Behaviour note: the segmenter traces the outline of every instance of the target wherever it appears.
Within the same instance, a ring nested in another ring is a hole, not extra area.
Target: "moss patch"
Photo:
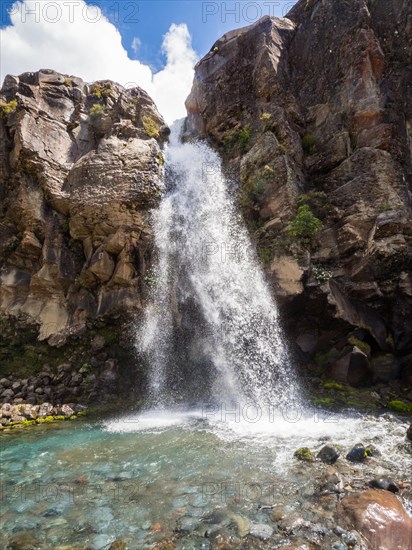
[[[371,355],[371,348],[367,343],[362,341],[358,339],[353,336],[352,336],[348,339],[348,343],[356,347],[366,355],[369,356]]]
[[[307,462],[314,462],[314,457],[310,449],[306,447],[302,447],[302,448],[297,449],[294,454],[294,457],[298,459],[299,460]]]
[[[156,122],[153,118],[147,115],[145,115],[142,120],[143,126],[146,133],[149,137],[156,139],[158,139],[160,135],[158,124]]]
[[[404,414],[412,413],[412,404],[408,404],[400,400],[393,400],[388,402],[388,408],[393,411]]]

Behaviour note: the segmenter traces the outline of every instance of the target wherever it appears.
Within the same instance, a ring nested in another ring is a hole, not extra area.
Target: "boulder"
[[[412,548],[412,519],[408,514],[397,497],[389,492],[375,489],[370,489],[361,493],[357,493],[346,496],[338,506],[336,519],[338,524],[349,529],[356,529],[368,543],[369,550],[404,550]]]
[[[398,486],[392,479],[388,478],[378,478],[374,479],[369,482],[369,486],[372,488],[381,489],[389,491],[393,493],[395,493],[399,492],[399,488]]]
[[[371,371],[368,357],[365,353],[355,346],[352,350],[335,362],[330,368],[327,375],[332,379],[336,381],[358,387],[366,385],[371,379]]]
[[[302,447],[302,448],[297,449],[294,454],[294,457],[301,461],[308,462],[314,462],[315,459],[310,449],[306,447]]]
[[[326,445],[318,452],[317,457],[319,459],[323,462],[330,465],[335,463],[339,457],[340,455],[340,451],[334,446],[330,445]]]
[[[373,358],[371,365],[371,369],[373,373],[373,377],[375,382],[381,382],[385,383],[389,382],[398,378],[400,373],[400,366],[399,362],[393,354],[386,354]]]
[[[354,447],[350,450],[346,456],[346,459],[352,462],[358,463],[365,462],[370,455],[371,457],[371,452],[369,448],[365,448],[364,446],[359,444]]]

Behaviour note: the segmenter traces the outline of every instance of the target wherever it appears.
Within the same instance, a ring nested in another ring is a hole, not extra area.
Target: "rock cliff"
[[[222,154],[227,171],[238,183],[239,201],[285,315],[286,324],[294,335],[301,358],[311,362],[314,373],[355,385],[392,382],[401,376],[405,388],[411,388],[412,311],[412,5],[408,0],[300,0],[284,19],[265,17],[249,27],[229,32],[214,44],[210,52],[197,64],[192,92],[186,102],[188,113],[186,136],[207,137]]]
[[[80,78],[59,74],[48,69],[37,72],[7,77],[0,92],[0,199],[0,316],[2,335],[0,345],[2,372],[9,374],[6,367],[27,360],[26,345],[45,340],[52,346],[64,346],[70,337],[78,336],[109,323],[120,334],[121,321],[140,308],[147,254],[152,239],[148,212],[159,200],[163,184],[163,160],[161,146],[168,133],[168,129],[152,101],[141,88],[125,89],[109,80],[86,85]],[[46,347],[43,351],[43,362],[50,360]],[[41,364],[36,348],[30,351]],[[21,334],[33,334],[22,343]]]

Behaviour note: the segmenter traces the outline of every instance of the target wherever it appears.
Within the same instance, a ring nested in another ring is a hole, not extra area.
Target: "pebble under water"
[[[129,549],[158,548],[198,549],[219,548],[220,541],[229,540],[227,548],[275,548],[299,536],[322,544],[321,548],[339,548],[341,535],[336,534],[333,516],[319,501],[319,478],[327,466],[321,462],[303,463],[292,457],[297,447],[308,446],[315,453],[328,441],[343,447],[336,466],[343,479],[357,489],[376,476],[389,476],[397,480],[409,481],[411,459],[405,439],[406,423],[392,415],[363,416],[357,413],[335,414],[314,410],[289,420],[269,415],[250,423],[251,412],[230,415],[217,407],[190,411],[178,410],[152,411],[96,421],[81,420],[4,434],[7,444],[2,446],[1,456],[2,478],[2,523],[0,545],[6,549],[12,540],[32,540],[32,548],[57,549],[81,548],[104,549],[120,538]],[[381,454],[362,464],[350,464],[343,456],[357,442],[373,445]],[[407,495],[403,503],[411,510]]]

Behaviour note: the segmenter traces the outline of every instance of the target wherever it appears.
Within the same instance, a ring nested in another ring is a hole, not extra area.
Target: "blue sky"
[[[148,64],[155,70],[159,70],[165,62],[164,56],[161,51],[162,36],[166,33],[172,23],[186,23],[191,34],[193,47],[200,57],[207,53],[213,43],[228,30],[250,24],[262,15],[274,15],[281,17],[292,7],[295,1],[268,1],[232,1],[222,2],[194,0],[94,0],[88,4],[100,6],[103,12],[121,33],[123,45],[128,52],[130,57],[140,59],[143,63]],[[2,7],[1,18],[2,28],[11,22],[7,12],[13,5],[13,0],[2,0]],[[131,47],[135,38],[141,43],[137,52]],[[47,0],[40,0],[42,4]]]
[[[113,80],[127,88],[138,86],[146,90],[154,100],[159,110],[169,123],[186,115],[184,103],[191,90],[194,75],[193,68],[196,62],[209,51],[215,41],[229,30],[251,24],[264,15],[282,16],[294,5],[295,1],[230,1],[226,2],[186,0],[92,0],[22,0],[18,3],[8,0],[0,0],[1,13],[0,44],[0,81],[8,74],[18,75],[24,72],[48,68],[65,74],[78,76],[87,82],[108,79]]]

